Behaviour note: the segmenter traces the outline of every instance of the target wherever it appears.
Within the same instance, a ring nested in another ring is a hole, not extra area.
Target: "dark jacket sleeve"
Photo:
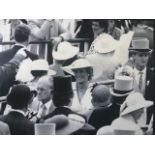
[[[10,61],[6,64],[2,66],[0,66],[0,96],[6,95],[10,87],[10,85],[11,87],[15,79],[16,72],[18,68],[21,61],[24,60],[25,57],[21,55],[17,54],[19,55],[15,55],[15,57]]]

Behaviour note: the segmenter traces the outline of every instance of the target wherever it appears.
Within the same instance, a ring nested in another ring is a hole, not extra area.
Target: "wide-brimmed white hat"
[[[78,115],[73,114],[69,114],[71,115],[68,115],[68,117],[64,115],[59,115],[53,116],[53,117],[46,120],[45,119],[45,123],[55,123],[56,125],[56,135],[68,135],[74,133],[76,131],[77,131],[82,128],[85,127],[86,124],[85,119]]]
[[[112,122],[111,127],[113,131],[114,134],[117,135],[135,135],[137,130],[139,130],[138,126],[133,123],[134,122],[129,121],[126,119],[122,117],[120,117],[116,119]]]
[[[37,59],[39,60],[34,60],[31,65],[31,71],[47,71],[47,74],[50,75],[54,75],[57,73],[53,70],[49,69],[49,66],[47,61],[43,59]]]
[[[115,77],[114,88],[110,88],[111,95],[118,97],[121,97],[129,95],[133,90],[133,78],[128,76],[120,75]]]
[[[143,96],[141,96],[143,95],[137,92],[133,93],[131,93],[126,99],[122,105],[120,110],[121,112],[121,114],[119,115],[123,116],[138,110],[140,109],[149,107],[153,105],[153,103],[154,102],[145,100]]]
[[[83,58],[81,58],[76,60],[75,60],[71,65],[63,67],[63,70],[67,72],[72,75],[74,75],[73,70],[85,68],[91,67],[92,69],[92,66],[87,59]]]
[[[72,58],[78,54],[79,50],[79,48],[72,45],[71,43],[67,42],[63,42],[59,44],[57,48],[57,51],[54,50],[52,54],[54,59],[57,60],[61,61],[62,60],[67,60]]]
[[[94,51],[97,51],[95,52],[103,54],[108,53],[114,51],[119,47],[119,41],[116,40],[111,36],[107,34],[102,34],[104,35],[100,35],[99,38],[98,36],[94,43]]]
[[[77,60],[76,60],[68,67],[73,70],[75,69],[78,69],[83,68],[92,67],[92,66],[87,59],[82,58]]]

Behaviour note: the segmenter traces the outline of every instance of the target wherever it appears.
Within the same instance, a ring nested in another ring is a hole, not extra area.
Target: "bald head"
[[[111,95],[108,87],[104,85],[98,85],[93,89],[92,94],[92,102],[95,107],[98,106],[105,106],[109,104],[110,103]]]

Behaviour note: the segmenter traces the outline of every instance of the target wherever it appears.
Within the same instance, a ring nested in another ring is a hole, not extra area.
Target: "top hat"
[[[138,53],[139,52],[144,53],[148,53],[152,50],[149,48],[149,40],[146,38],[136,37],[138,38],[133,38],[132,42],[131,43],[131,48],[130,46],[129,51],[132,51],[134,53]]]
[[[29,87],[23,84],[18,84],[20,85],[16,85],[11,88],[13,89],[10,89],[10,91],[7,97],[8,104],[12,106],[14,108],[15,108],[19,109],[25,107],[23,106],[27,106],[31,98],[36,95],[34,91],[31,91]]]
[[[72,46],[72,44],[68,42],[63,42],[59,44],[57,48],[57,51],[54,50],[52,54],[54,59],[57,60],[61,61],[62,60],[67,60],[72,58],[78,54],[79,50],[79,48]]]
[[[111,88],[110,91],[113,96],[120,97],[126,96],[130,94],[133,90],[133,78],[128,76],[117,76],[115,77],[114,88]]]
[[[64,94],[66,94],[73,93],[72,84],[72,78],[69,74],[68,76],[55,76],[53,80],[54,84],[54,90],[53,94],[59,95]]]

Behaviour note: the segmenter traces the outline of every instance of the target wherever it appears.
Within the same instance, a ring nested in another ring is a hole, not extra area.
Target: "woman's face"
[[[75,71],[74,69],[75,78],[77,83],[81,83],[89,81],[88,80],[88,76],[89,76],[86,70],[87,69],[76,69]]]
[[[105,29],[101,27],[99,22],[95,21],[92,22],[92,27],[93,33],[95,33],[99,34],[103,32],[104,30]]]
[[[142,109],[140,109],[134,112],[133,113],[134,118],[137,120],[140,118],[144,111],[143,107]]]
[[[108,20],[108,24],[109,28],[113,28],[115,25],[115,21],[113,20]]]

